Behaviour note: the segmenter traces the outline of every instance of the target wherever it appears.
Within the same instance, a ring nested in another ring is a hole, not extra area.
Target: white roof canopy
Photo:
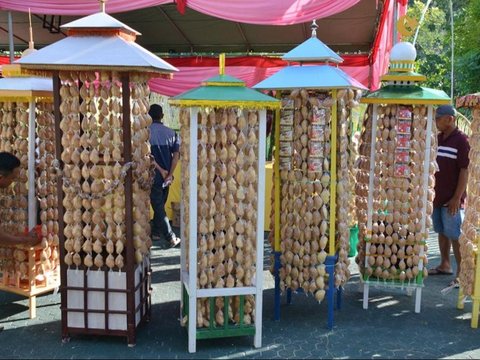
[[[42,70],[56,70],[91,69],[98,70],[104,69],[119,71],[137,71],[169,74],[179,70],[139,45],[134,40],[139,33],[107,14],[101,12],[83,18],[65,25],[70,31],[69,36],[48,46],[19,59],[16,63],[27,69]],[[115,32],[110,30],[120,30]]]

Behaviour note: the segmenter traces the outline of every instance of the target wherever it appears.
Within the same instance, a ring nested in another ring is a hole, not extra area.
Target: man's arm
[[[166,169],[163,169],[155,160],[155,167],[160,173],[160,174],[164,180],[166,179],[169,173]]]
[[[175,135],[174,140],[170,147],[170,150],[172,155],[172,159],[171,164],[167,178],[170,178],[168,179],[172,181],[174,172],[180,157],[180,139],[176,132],[175,131]]]
[[[0,232],[0,245],[6,246],[13,245],[20,245],[33,246],[39,243],[40,241],[37,236],[33,234],[29,234],[21,236],[15,236],[2,232]]]
[[[172,153],[172,160],[170,170],[167,176],[168,177],[172,177],[176,167],[179,160],[180,155],[179,151]]]
[[[460,171],[456,189],[454,194],[452,198],[447,202],[448,208],[448,210],[451,215],[455,215],[456,214],[460,207],[461,202],[461,198],[466,189],[467,185],[468,177],[468,168],[461,168]]]

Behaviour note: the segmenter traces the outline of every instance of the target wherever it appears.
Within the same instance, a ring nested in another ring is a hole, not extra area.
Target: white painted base
[[[364,283],[363,288],[363,309],[368,309],[368,305],[369,291],[369,285],[368,283]]]
[[[126,293],[109,292],[107,300],[105,297],[106,292],[92,290],[88,291],[86,308],[84,302],[84,291],[80,290],[67,290],[67,308],[69,309],[94,310],[105,310],[105,305],[108,300],[108,310],[127,311],[127,297]],[[127,286],[126,273],[117,271],[107,271],[108,283],[109,289],[127,290]],[[106,285],[105,282],[105,271],[101,270],[87,270],[87,287],[92,288],[104,289]],[[109,314],[108,321],[108,330],[127,330],[127,318],[126,314]],[[75,269],[67,269],[67,287],[84,287],[84,271]],[[85,323],[84,314],[80,312],[67,311],[67,326],[74,328],[85,328]],[[105,313],[88,313],[88,328],[95,329],[106,329],[105,318]],[[145,267],[148,267],[149,260],[147,258],[144,263],[137,266],[135,272],[135,287],[143,280],[144,276],[143,272]],[[142,286],[135,292],[135,308],[139,305],[142,297],[146,296],[144,288]],[[136,325],[140,324],[142,311],[146,312],[146,303],[143,309],[137,310],[135,319]]]

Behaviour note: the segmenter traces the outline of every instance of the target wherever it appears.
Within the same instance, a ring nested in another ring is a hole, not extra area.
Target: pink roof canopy
[[[118,13],[115,17],[143,33],[139,44],[151,51],[159,53],[171,63],[189,56],[187,66],[176,65],[180,70],[173,81],[153,80],[151,84],[153,91],[172,96],[199,85],[202,79],[217,72],[217,65],[207,66],[205,52],[210,52],[215,59],[218,52],[245,53],[252,51],[259,53],[276,53],[283,54],[309,37],[309,23],[316,18],[319,25],[318,37],[342,57],[344,52],[348,52],[349,61],[344,61],[340,66],[345,72],[373,90],[379,87],[379,78],[388,69],[388,59],[393,37],[393,8],[398,5],[398,16],[405,14],[406,0],[231,0],[227,1],[209,0],[177,0],[175,5],[171,0],[106,0],[106,10],[110,13]],[[26,46],[21,39],[28,39],[27,14],[29,7],[33,14],[41,14],[34,18],[34,31],[37,47],[42,47],[59,40],[64,36],[60,33],[50,33],[42,27],[41,15],[46,14],[62,15],[62,21],[72,21],[83,15],[98,12],[100,2],[93,0],[77,0],[73,1],[55,0],[0,0],[0,9],[13,11],[16,51]],[[227,66],[227,74],[243,79],[249,87],[282,68],[286,64],[272,64],[259,67],[256,60],[249,61],[247,57],[242,57],[242,61],[235,66]],[[182,58],[169,58],[164,53],[171,50]],[[186,5],[185,15],[181,15],[176,9]],[[6,18],[0,20],[0,26],[6,27]],[[0,41],[0,46],[8,50],[8,46]]]
[[[344,11],[357,3],[361,0],[277,0],[269,1],[247,0],[230,0],[226,1],[208,0],[181,0],[177,2],[199,12],[223,19],[245,23],[277,25],[297,24],[329,16]],[[0,0],[0,9],[26,12],[30,9],[32,13],[63,15],[86,15],[94,13],[99,10],[98,2],[90,0],[67,1],[63,0]],[[123,12],[155,6],[174,2],[171,0],[107,0],[106,5],[106,12],[111,13]]]

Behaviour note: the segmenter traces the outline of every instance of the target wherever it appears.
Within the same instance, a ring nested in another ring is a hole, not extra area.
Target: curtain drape
[[[390,52],[393,45],[393,30],[396,24],[393,18],[394,6],[398,6],[398,11],[397,18],[405,15],[407,6],[403,4],[403,0],[398,1],[396,0],[386,0],[384,4],[384,8],[371,52],[370,58],[371,70],[371,80],[369,86],[370,90],[377,90],[380,86],[380,77],[387,72],[388,69]],[[398,37],[397,42],[400,38],[400,34]]]
[[[273,0],[267,1],[263,0],[230,0],[226,1],[210,0],[185,0],[186,6],[199,12],[219,18],[238,22],[269,25],[284,25],[301,23],[330,16],[341,12],[356,4],[361,0]],[[57,15],[85,15],[94,13],[99,11],[99,2],[91,0],[77,0],[73,1],[57,0],[0,0],[0,9],[27,12],[29,8],[34,13]],[[173,2],[173,0],[108,0],[105,5],[108,13],[124,12],[144,8],[151,7]]]
[[[200,86],[202,82],[211,77],[218,75],[218,60],[211,66],[179,66],[175,62],[171,62],[167,59],[171,63],[175,65],[180,70],[174,76],[172,80],[157,78],[149,80],[149,85],[152,91],[163,95],[174,96],[191,89]],[[272,75],[284,66],[263,67],[254,65],[248,66],[234,66],[228,65],[228,60],[225,70],[226,74],[233,76],[242,80],[246,83],[246,86],[251,87],[266,78]],[[361,66],[339,66],[342,70],[366,86],[368,85],[369,75],[369,64]]]
[[[24,12],[29,12],[29,7],[32,13],[55,15],[88,15],[98,12],[100,9],[99,1],[93,0],[43,0],[0,0],[0,9]],[[123,12],[170,3],[173,1],[171,0],[110,0],[106,2],[106,11],[109,13]]]
[[[257,56],[237,56],[233,57],[227,57],[225,61],[226,67],[237,66],[271,67],[282,67],[287,65],[288,63],[280,58],[275,57]],[[164,58],[165,61],[176,67],[213,67],[218,66],[218,57],[192,56],[184,56],[186,57],[170,58]],[[368,65],[368,55],[364,54],[357,55],[341,55],[344,60],[341,64],[342,67],[349,66],[359,66]],[[292,62],[293,66],[298,63]]]
[[[344,11],[361,0],[272,0],[268,1],[250,0],[231,0],[227,1],[209,0],[186,0],[187,7],[209,15],[233,21],[259,24],[282,25],[300,23],[332,15]],[[388,70],[389,56],[393,41],[393,29],[396,25],[393,20],[394,6],[398,6],[398,17],[406,13],[407,0],[385,0],[384,7],[370,54],[369,56],[355,55],[345,55],[341,68],[369,88],[375,91],[380,85],[380,77]],[[166,95],[176,95],[188,89],[199,85],[201,81],[217,73],[217,59],[198,60],[198,58],[188,58],[186,59],[167,59],[174,65],[180,68],[180,73],[175,74],[173,82],[159,79],[151,82],[153,90]],[[28,12],[29,7],[33,13],[71,15],[83,15],[99,12],[98,1],[88,0],[67,1],[63,0],[0,0],[0,9]],[[245,81],[248,86],[252,86],[286,65],[281,59],[239,57],[226,60],[229,73]],[[129,11],[173,2],[173,0],[108,0],[106,6],[109,13]],[[203,66],[198,63],[204,61]]]
[[[251,0],[231,0],[227,1],[205,0],[187,0],[187,6],[199,12],[220,18],[238,22],[257,24],[282,25],[294,24],[312,21],[312,19],[318,19],[330,16],[346,10],[359,2],[360,0],[280,0],[271,1]]]

